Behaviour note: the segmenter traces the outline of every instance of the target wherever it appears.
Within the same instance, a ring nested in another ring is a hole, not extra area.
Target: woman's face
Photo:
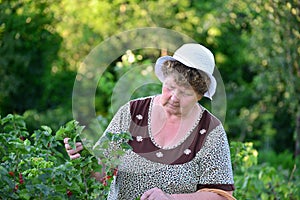
[[[194,107],[197,102],[201,99],[201,95],[197,94],[196,93],[192,88],[191,86],[180,86],[175,82],[174,77],[170,76],[168,76],[163,83],[161,99],[160,102],[167,113],[175,115],[180,115],[182,116],[188,114]]]

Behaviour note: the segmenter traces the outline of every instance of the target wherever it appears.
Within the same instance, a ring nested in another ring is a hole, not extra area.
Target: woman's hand
[[[156,187],[154,188],[153,188],[147,191],[141,196],[141,200],[173,200],[176,199],[171,196],[171,195],[164,192],[160,189]]]
[[[83,146],[81,142],[76,142],[76,149],[71,149],[73,148],[69,145],[68,140],[71,138],[64,138],[64,140],[65,148],[70,158],[71,159],[75,159],[80,157],[79,151],[80,152],[83,148]]]

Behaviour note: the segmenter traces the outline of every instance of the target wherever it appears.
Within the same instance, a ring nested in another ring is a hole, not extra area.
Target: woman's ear
[[[199,102],[202,98],[204,96],[196,93],[196,97]]]

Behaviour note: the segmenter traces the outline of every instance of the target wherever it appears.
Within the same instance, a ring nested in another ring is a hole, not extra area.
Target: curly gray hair
[[[190,85],[197,94],[204,95],[208,90],[210,83],[210,79],[206,73],[200,70],[188,67],[180,62],[175,60],[168,60],[163,63],[162,70],[163,74],[164,75],[162,76],[167,77],[171,75],[175,77],[175,83],[181,86],[186,86]]]

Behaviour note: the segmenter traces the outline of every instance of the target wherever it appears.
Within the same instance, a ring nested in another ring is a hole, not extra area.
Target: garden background
[[[208,47],[215,54],[216,62],[225,86],[227,109],[224,125],[231,145],[231,150],[236,186],[235,196],[239,199],[300,199],[300,176],[299,167],[300,145],[300,21],[300,2],[296,0],[210,0],[165,0],[149,1],[141,0],[91,1],[75,0],[0,0],[0,145],[0,199],[97,199],[105,198],[110,178],[104,183],[97,183],[88,177],[89,171],[94,165],[94,157],[81,163],[69,160],[63,149],[61,138],[56,135],[62,132],[80,133],[81,126],[72,121],[72,95],[75,78],[80,65],[85,58],[95,47],[114,35],[130,30],[147,27],[161,27],[181,33]],[[105,128],[112,116],[111,101],[113,89],[120,78],[134,67],[155,62],[162,52],[157,50],[139,50],[127,51],[110,65],[99,80],[95,100],[95,109],[101,127]],[[149,85],[136,91],[132,98],[152,94],[159,91],[157,85]],[[143,72],[134,75],[135,79],[143,80]]]

